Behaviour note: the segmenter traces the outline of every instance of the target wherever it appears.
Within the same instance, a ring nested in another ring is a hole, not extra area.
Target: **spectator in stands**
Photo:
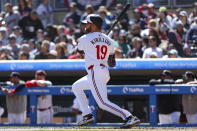
[[[161,39],[159,35],[158,30],[155,28],[150,28],[149,32],[149,36],[154,36],[156,39],[157,46],[159,46],[161,43]]]
[[[12,34],[8,37],[9,43],[8,47],[10,47],[12,51],[13,54],[12,55],[13,58],[16,59],[18,58],[18,54],[20,50],[20,45],[16,43],[16,36],[13,34]]]
[[[185,44],[183,48],[184,54],[183,58],[184,57],[185,58],[189,58],[194,57],[191,51],[191,46],[187,44]]]
[[[60,36],[61,34],[65,34],[65,26],[63,25],[59,25],[57,28],[57,35]]]
[[[35,55],[37,53],[36,44],[34,39],[31,39],[28,41],[29,49],[30,54]]]
[[[172,49],[168,51],[167,55],[166,55],[161,58],[180,58],[180,56],[178,56],[178,54],[177,50],[173,49]]]
[[[8,45],[8,36],[6,27],[2,26],[1,28],[0,26],[0,39],[3,47],[4,46]]]
[[[143,54],[142,49],[141,51],[142,45],[142,39],[138,37],[134,37],[132,40],[132,44],[131,42],[132,46],[131,44],[132,48],[129,52],[129,58],[141,58]]]
[[[48,59],[57,59],[57,51],[53,50],[50,50],[49,54],[48,52]]]
[[[49,49],[50,50],[54,50],[55,48],[55,44],[52,39],[49,33],[45,32],[44,35],[44,40],[50,41],[49,42],[49,46],[50,44]]]
[[[150,58],[150,56],[152,52],[156,52],[158,58],[161,58],[163,55],[162,49],[158,47],[157,46],[157,42],[155,37],[153,36],[149,36],[148,42],[149,40],[148,44],[149,42],[149,48],[145,49],[143,54],[143,58]]]
[[[191,22],[194,21],[195,17],[197,17],[197,2],[194,2],[193,6],[193,10],[190,15],[189,18]]]
[[[180,12],[184,10],[180,8],[179,8],[175,10],[177,11],[176,12],[172,21],[172,27],[173,29],[176,28],[176,22],[180,20]]]
[[[82,22],[81,22],[79,26],[79,29],[76,30],[73,35],[74,35],[75,42],[76,41],[80,38],[80,37],[84,35],[86,31],[85,32],[85,28],[86,24]]]
[[[40,42],[44,40],[44,33],[42,29],[38,29],[36,33],[36,42]]]
[[[172,43],[178,52],[179,56],[183,56],[184,52],[183,54],[183,46],[182,39],[181,35],[183,34],[183,25],[181,21],[177,21],[176,24],[176,28],[174,30],[170,30],[168,34],[168,38],[170,43]]]
[[[67,21],[67,27],[65,29],[65,34],[69,36],[71,36],[75,33],[76,29],[75,24],[74,24],[72,19],[69,19],[68,23]]]
[[[167,8],[163,6],[159,8],[159,15],[158,16],[160,19],[159,23],[165,23],[170,27],[172,27],[172,17],[168,14],[167,9]]]
[[[38,14],[40,19],[41,19],[42,23],[45,29],[47,25],[50,24],[54,24],[54,19],[53,21],[54,17],[53,19],[54,16],[52,8],[49,3],[49,0],[42,0],[42,3],[38,6],[37,11]]]
[[[14,26],[13,29],[13,33],[16,37],[16,43],[18,44],[22,44],[23,36],[22,38],[22,33],[20,28],[17,24],[17,26]]]
[[[52,96],[50,95],[40,95],[39,97],[38,95],[37,102],[37,123],[40,124],[52,123],[53,121],[53,117],[52,100]],[[53,85],[52,84],[52,82],[47,80],[46,79],[47,74],[46,73],[44,70],[37,70],[35,74],[35,79],[30,81],[26,81],[25,85],[27,85],[25,86],[29,88],[38,87],[44,87],[42,88],[49,86]]]
[[[7,82],[9,86],[14,86],[14,89],[1,88],[3,89],[1,90],[7,94],[6,99],[7,106],[8,118],[8,123],[11,124],[16,124],[16,123],[20,124],[24,124],[26,119],[26,114],[27,100],[27,96],[25,95],[14,95],[15,93],[20,91],[25,87],[25,83],[21,78],[20,74],[17,72],[12,72],[10,75],[10,81]]]
[[[165,23],[163,23],[159,25],[159,33],[161,40],[167,40],[169,29],[170,31],[170,27]]]
[[[119,22],[122,28],[123,29],[127,31],[128,31],[129,19],[129,18],[127,11],[123,17]],[[124,6],[120,3],[119,2],[116,6],[116,11],[114,15],[115,18],[117,18],[117,17],[123,9]]]
[[[68,36],[67,38],[66,34],[61,34],[60,37],[60,42],[65,42],[66,44],[67,50],[69,55],[71,55],[74,51],[75,50],[75,46],[73,45],[71,39],[69,42]]]
[[[29,60],[29,54],[25,52],[21,51],[20,53],[19,51],[19,55],[18,60]]]
[[[35,55],[30,52],[30,45],[26,44],[22,44],[24,45],[21,45],[21,49],[19,49],[23,52],[24,52],[30,56],[28,58],[31,60],[33,60],[35,56],[33,56]]]
[[[9,35],[11,33],[14,26],[18,25],[18,22],[20,18],[20,15],[12,10],[12,5],[10,3],[6,3],[5,5],[6,13],[5,18],[6,26],[7,24],[9,31]]]
[[[50,46],[50,42],[46,40],[44,40],[41,45],[41,49],[37,54],[36,52],[35,59],[48,59],[48,55]]]
[[[155,5],[153,3],[149,3],[148,5],[148,9],[147,16],[148,20],[153,19],[155,19],[157,17],[156,8],[155,10]]]
[[[107,10],[102,8],[98,10],[98,12],[102,19],[103,19],[103,23],[102,28],[101,28],[103,32],[106,32],[110,27],[111,22],[107,17]]]
[[[180,21],[182,22],[185,29],[188,30],[190,26],[190,21],[189,23],[188,15],[186,11],[181,11],[179,15],[180,17]]]
[[[27,4],[27,1],[25,0],[18,0],[18,10],[20,14],[22,17],[26,15],[30,15],[28,14],[32,11],[32,7],[31,9]]]
[[[26,40],[33,38],[37,37],[36,36],[36,33],[38,29],[43,29],[43,25],[41,21],[38,17],[38,15],[36,11],[33,11],[29,14],[31,15],[24,16],[20,21],[19,19],[19,23],[18,23],[21,28],[23,32],[23,35],[24,39],[28,39]]]
[[[146,49],[150,46],[148,45],[149,41],[147,37],[142,37],[142,48],[141,49],[143,53],[145,50]],[[143,55],[142,54],[142,56],[143,56]]]
[[[123,55],[123,58],[128,58],[129,51],[132,49],[130,48],[126,34],[122,33],[124,34],[120,34],[119,36],[118,43],[118,47],[121,51]]]
[[[135,37],[137,37],[141,38],[141,34],[140,36],[141,31],[139,25],[138,24],[135,24],[131,25],[131,27],[129,29],[127,37],[128,37],[128,41],[131,42],[133,41],[131,40]]]
[[[181,97],[178,95],[167,94],[163,95],[158,95],[158,104],[159,122],[161,124],[175,124],[179,123],[180,111]],[[172,77],[172,74],[170,70],[163,70],[163,71],[160,76],[160,79],[156,80],[155,79],[151,79],[149,82],[150,85],[161,84],[173,84],[175,83]]]
[[[59,42],[61,43],[57,43],[55,47],[55,49],[57,52],[57,59],[67,59],[68,58],[68,54],[67,47],[65,42]]]
[[[89,14],[93,14],[94,13],[94,9],[92,5],[86,5],[85,10],[85,11],[82,15],[80,19],[80,21],[83,21]]]
[[[70,21],[70,19],[72,19],[74,24],[76,25],[79,24],[80,20],[80,15],[77,11],[77,4],[75,2],[71,2],[69,6],[69,12],[68,12],[63,20],[63,24],[66,25],[68,24],[66,23]]]
[[[186,115],[187,119],[187,122],[190,124],[196,124],[197,122],[197,108],[196,103],[197,99],[197,95],[193,94],[184,94],[182,97],[183,110]],[[197,84],[196,77],[194,73],[190,71],[186,71],[184,75],[184,83],[185,83],[189,85]],[[191,89],[192,91],[192,86]]]
[[[185,38],[186,43],[190,44],[191,45],[195,43],[197,43],[197,17],[195,17],[195,19],[193,23],[191,24],[190,28],[187,32]]]
[[[142,13],[137,9],[136,9],[133,11],[134,15],[134,19],[132,19],[130,23],[132,24],[130,25],[137,24],[141,27],[139,28],[143,30],[146,28],[146,24],[143,18],[142,17]]]

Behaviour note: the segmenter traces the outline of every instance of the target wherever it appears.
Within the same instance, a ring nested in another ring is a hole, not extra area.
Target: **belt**
[[[51,109],[51,107],[47,107],[49,108],[41,108],[37,110],[42,111],[43,111]]]
[[[88,68],[88,70],[92,69],[94,66],[95,65],[90,65]],[[107,67],[103,64],[100,64],[100,66],[105,67]]]

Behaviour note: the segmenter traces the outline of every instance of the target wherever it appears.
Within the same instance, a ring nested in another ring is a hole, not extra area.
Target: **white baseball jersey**
[[[104,34],[100,32],[92,32],[94,33],[90,33],[83,36],[79,39],[78,48],[79,50],[83,50],[85,52],[85,56],[86,70],[89,66],[93,65],[97,65],[104,64],[106,66],[108,66],[108,63],[107,63],[109,55],[112,54],[114,54],[114,42],[111,38]]]
[[[37,107],[38,109],[42,109],[47,108],[52,106],[52,96],[50,95],[39,95],[37,99]],[[48,83],[47,86],[51,86],[53,84],[49,81],[46,82]]]

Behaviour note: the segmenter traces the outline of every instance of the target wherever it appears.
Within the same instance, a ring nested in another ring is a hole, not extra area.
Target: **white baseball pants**
[[[189,124],[197,124],[197,113],[193,114],[186,114],[187,120]]]
[[[8,111],[8,123],[11,124],[24,124],[26,119],[26,111],[22,113],[9,113]]]
[[[52,109],[48,109],[44,111],[41,111],[37,110],[37,123],[40,124],[53,123],[53,109],[51,108]]]
[[[179,123],[180,113],[181,112],[172,112],[174,113],[166,114],[159,114],[159,120],[160,124],[178,124]]]
[[[121,108],[115,104],[109,101],[107,95],[107,89],[106,85],[110,78],[109,73],[109,71],[107,67],[99,66],[101,65],[97,65],[92,68],[88,70],[88,75],[85,76],[80,79],[73,84],[72,89],[76,97],[77,98],[82,111],[82,115],[84,116],[90,113],[91,113],[90,107],[88,105],[88,100],[84,92],[84,90],[91,90],[91,92],[99,107],[102,109],[112,113],[120,117],[124,120],[126,120],[124,119],[132,114],[126,110]]]

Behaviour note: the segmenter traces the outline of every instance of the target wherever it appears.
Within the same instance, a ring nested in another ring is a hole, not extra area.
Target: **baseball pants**
[[[179,123],[180,113],[181,112],[172,112],[174,113],[166,114],[159,114],[159,120],[160,124],[175,124]]]
[[[8,111],[8,123],[11,124],[24,124],[26,119],[26,111],[22,113],[9,113]]]
[[[91,69],[88,70],[88,75],[85,76],[80,79],[73,84],[72,89],[76,97],[77,98],[82,111],[82,115],[84,116],[91,113],[90,107],[88,105],[88,100],[84,92],[84,90],[91,90],[92,94],[98,105],[101,109],[105,110],[114,114],[120,117],[124,120],[126,120],[124,119],[132,114],[126,110],[121,108],[115,104],[109,101],[107,95],[107,89],[106,84],[109,80],[110,79],[109,72],[108,68],[107,68],[99,65],[95,66]]]
[[[187,120],[189,124],[197,124],[197,113],[193,114],[186,114]]]
[[[48,109],[44,111],[41,111],[37,110],[37,123],[40,124],[53,123],[53,109]]]

